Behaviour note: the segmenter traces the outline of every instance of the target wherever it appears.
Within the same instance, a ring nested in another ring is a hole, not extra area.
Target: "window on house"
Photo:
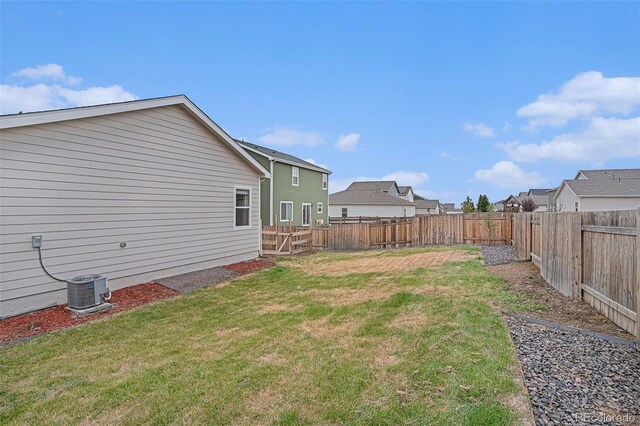
[[[322,202],[318,202],[317,205],[317,212],[318,214],[322,214],[323,212],[323,204]]]
[[[575,205],[575,210],[577,213],[578,209],[578,203],[576,200]]]
[[[294,166],[292,168],[292,185],[295,186],[299,186],[299,168]]]
[[[328,188],[328,176],[327,174],[323,174],[322,177],[322,188],[323,190],[327,190]]]
[[[246,227],[250,226],[250,218],[251,214],[250,209],[250,189],[242,188],[235,188],[235,227]]]
[[[283,222],[287,222],[291,220],[293,220],[293,202],[283,201],[281,202],[280,203],[280,221]]]
[[[342,208],[341,211],[341,216],[343,217],[347,217],[347,208]]]

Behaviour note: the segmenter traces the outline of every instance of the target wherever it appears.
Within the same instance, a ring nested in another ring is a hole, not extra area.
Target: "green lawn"
[[[148,424],[208,423],[213,424],[315,424],[319,423],[495,425],[518,422],[518,415],[508,403],[523,394],[515,379],[516,358],[498,308],[511,300],[502,282],[485,271],[476,248],[458,247],[468,260],[451,262],[429,268],[406,268],[402,271],[330,275],[313,271],[316,265],[335,265],[337,271],[353,260],[393,261],[426,253],[447,253],[442,249],[416,249],[354,255],[322,253],[302,258],[281,259],[274,268],[240,279],[221,287],[204,289],[78,327],[40,337],[0,351],[0,424]]]

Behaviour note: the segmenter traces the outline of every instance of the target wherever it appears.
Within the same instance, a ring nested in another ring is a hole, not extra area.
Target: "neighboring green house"
[[[260,187],[261,207],[261,219],[263,225],[286,225],[291,222],[294,226],[313,226],[328,225],[328,209],[329,179],[330,171],[291,155],[265,147],[242,141],[236,141],[267,170],[271,173],[272,178],[263,180]]]

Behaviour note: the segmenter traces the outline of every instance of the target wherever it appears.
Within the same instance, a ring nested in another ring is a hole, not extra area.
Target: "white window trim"
[[[252,204],[252,189],[250,186],[234,185],[232,207],[233,205],[233,230],[244,230],[252,228],[252,209],[253,211]],[[249,190],[249,204],[248,208],[249,212],[249,224],[245,225],[237,226],[236,223],[236,209],[238,208],[236,205],[236,193],[238,189],[243,190]]]
[[[341,217],[348,217],[348,208],[344,207],[342,207],[341,210]],[[346,216],[343,216],[343,210],[346,210]]]
[[[322,189],[324,190],[328,190],[328,174],[324,173],[322,175]]]
[[[303,202],[302,205],[302,218],[301,220],[302,226],[310,226],[312,221],[312,204]],[[309,222],[308,224],[304,224],[304,210],[305,206],[308,206],[309,208]]]
[[[300,167],[292,166],[292,186],[298,187],[300,182],[300,177],[299,168]],[[295,184],[294,182],[294,178],[297,178],[297,182]]]
[[[288,223],[291,220],[293,220],[293,218],[284,220],[283,219],[281,216],[282,210],[282,204],[291,204],[291,213],[293,217],[293,205],[294,203],[291,201],[280,201],[279,216],[280,214],[279,221],[280,222],[284,222]]]
[[[324,208],[322,207],[324,207],[322,202],[318,202],[317,205],[317,213],[319,214],[323,214]]]

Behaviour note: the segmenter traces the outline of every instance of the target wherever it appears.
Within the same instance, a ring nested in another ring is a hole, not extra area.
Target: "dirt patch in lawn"
[[[440,251],[432,251],[404,256],[383,256],[378,253],[371,255],[362,255],[347,259],[333,262],[302,262],[294,266],[304,269],[307,274],[338,276],[342,276],[351,274],[404,272],[419,268],[428,268],[438,266],[447,262],[456,261],[466,261],[476,258],[478,254],[457,250],[444,250]]]
[[[505,281],[513,291],[527,295],[526,304],[538,304],[546,306],[547,310],[536,310],[521,312],[522,315],[555,323],[584,329],[621,338],[634,339],[631,335],[600,314],[585,302],[573,300],[563,295],[546,283],[540,275],[538,268],[530,262],[519,262],[501,265],[488,266],[488,270]]]
[[[17,339],[21,339],[80,324],[110,315],[155,301],[175,296],[178,292],[156,283],[149,283],[128,287],[113,291],[110,302],[116,306],[108,310],[80,317],[75,317],[63,306],[57,306],[5,319],[0,321],[0,343]]]

